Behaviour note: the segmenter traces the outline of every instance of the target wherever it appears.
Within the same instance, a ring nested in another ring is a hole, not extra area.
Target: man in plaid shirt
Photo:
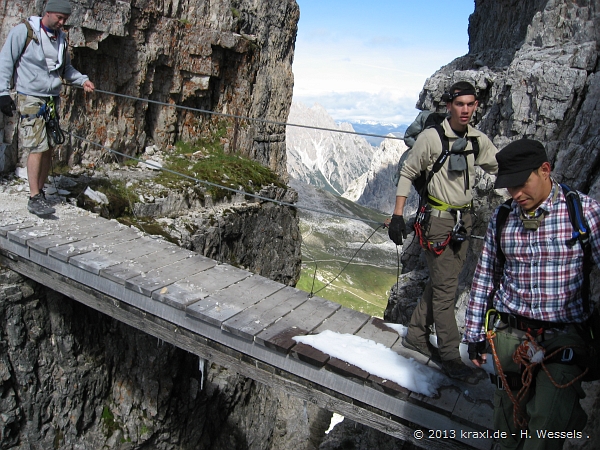
[[[493,308],[498,312],[489,326],[497,330],[493,341],[498,360],[494,361],[496,374],[491,377],[498,387],[495,394],[494,429],[508,432],[508,438],[501,442],[502,449],[561,449],[566,437],[576,437],[586,424],[587,416],[578,402],[585,395],[577,378],[585,370],[568,359],[574,355],[565,351],[561,361],[546,361],[545,365],[551,377],[537,364],[531,383],[523,389],[522,373],[528,362],[517,364],[513,359],[519,348],[539,349],[546,349],[545,355],[550,355],[553,349],[564,347],[580,352],[584,344],[574,324],[584,323],[590,314],[584,308],[581,294],[584,278],[582,246],[573,238],[573,229],[562,188],[551,176],[551,168],[543,145],[536,140],[522,139],[509,144],[497,154],[498,168],[496,188],[506,188],[513,199],[510,212],[501,233],[501,247],[505,257],[504,265],[497,259],[496,217],[500,208],[495,211],[489,223],[482,252],[474,275],[470,301],[467,307],[464,340],[469,346],[469,358],[480,368],[488,356],[485,352],[486,315],[489,298],[493,295]],[[600,224],[600,203],[580,193],[584,216],[589,228],[592,258],[596,266],[600,261],[600,241],[597,234]],[[526,391],[519,403],[517,393]],[[505,377],[505,382],[500,378],[501,371]]]

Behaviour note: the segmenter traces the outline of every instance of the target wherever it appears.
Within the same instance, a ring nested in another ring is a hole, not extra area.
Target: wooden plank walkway
[[[464,433],[491,430],[493,390],[489,381],[483,380],[475,385],[460,382],[440,388],[440,396],[433,398],[412,392],[394,383],[293,340],[294,336],[313,334],[326,330],[351,334],[380,343],[402,355],[432,366],[436,365],[422,356],[403,348],[398,335],[380,319],[363,314],[318,297],[309,298],[306,293],[229,265],[223,264],[111,221],[82,212],[78,215],[39,221],[19,220],[0,227],[0,263],[59,292],[146,332],[202,357],[235,370],[245,376],[281,389],[378,430],[427,448],[492,448],[493,440],[486,438],[463,438]]]

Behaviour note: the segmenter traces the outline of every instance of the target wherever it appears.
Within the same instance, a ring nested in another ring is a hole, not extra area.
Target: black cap
[[[544,147],[541,142],[529,139],[521,139],[511,143],[496,154],[496,159],[498,163],[498,172],[495,184],[495,188],[508,188],[523,185],[527,180],[533,171],[541,167],[544,162],[549,162]]]

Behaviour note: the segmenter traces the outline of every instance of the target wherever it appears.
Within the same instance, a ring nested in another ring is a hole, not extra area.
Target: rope
[[[354,216],[350,216],[333,212],[305,206],[301,206],[286,202],[250,193],[240,190],[203,180],[153,164],[151,161],[145,161],[127,154],[122,153],[80,136],[67,132],[70,136],[103,149],[111,153],[131,159],[145,164],[155,169],[171,173],[178,176],[191,180],[195,182],[222,189],[235,193],[261,200],[275,203],[279,205],[328,215],[360,221],[367,223],[378,224],[378,229],[384,225],[380,222],[369,219],[365,219]]]
[[[345,134],[356,135],[389,139],[403,140],[404,138],[391,135],[384,135],[365,133],[336,129],[284,122],[238,115],[223,113],[169,103],[137,97],[129,95],[116,93],[95,88],[94,92],[96,92],[123,98],[150,103],[173,108],[189,111],[229,118],[246,120],[256,122],[267,124],[302,128],[341,133]],[[65,83],[65,85],[81,89],[84,87]]]
[[[567,388],[583,378],[589,370],[587,367],[582,373],[569,382],[562,385],[557,383],[550,373],[546,366],[545,362],[562,351],[567,348],[574,348],[571,346],[562,346],[546,356],[546,349],[537,343],[534,337],[527,331],[525,335],[526,339],[519,345],[513,354],[512,358],[515,363],[524,367],[521,377],[522,386],[515,396],[510,387],[496,351],[494,340],[496,334],[492,329],[486,333],[486,337],[490,345],[495,364],[498,374],[502,381],[505,391],[513,404],[513,420],[516,427],[524,430],[529,422],[521,406],[522,401],[526,398],[532,385],[538,368],[542,368],[554,386],[559,389]],[[539,329],[542,333],[544,329]]]
[[[376,232],[381,228],[385,226],[384,224],[380,224],[380,226],[376,228],[356,251],[348,262],[344,266],[340,272],[329,282],[319,289],[313,293],[313,287],[311,289],[311,293],[309,294],[309,298],[313,297],[313,296],[329,286],[343,273],[348,266],[354,259],[358,253]],[[316,275],[316,265],[315,267],[315,277]],[[314,279],[313,281],[313,286],[314,288]]]

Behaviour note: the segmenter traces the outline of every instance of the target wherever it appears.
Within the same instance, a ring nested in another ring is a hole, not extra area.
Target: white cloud
[[[333,32],[322,30],[319,40],[312,35],[307,39],[298,39],[293,69],[295,76],[294,99],[309,104],[317,102],[324,106],[335,120],[351,120],[364,119],[409,124],[416,115],[415,104],[426,79],[443,65],[451,62],[453,53],[446,48],[427,49],[399,47],[398,39],[390,38],[369,39],[365,41],[349,36],[341,37]]]
[[[297,0],[301,10],[293,68],[295,79],[294,100],[309,104],[316,102],[324,106],[335,120],[370,120],[410,124],[416,115],[415,104],[427,78],[454,59],[467,53],[467,34],[468,18],[474,7],[473,0],[421,0],[417,2],[382,0],[373,4],[359,0],[316,2],[312,0]]]
[[[364,92],[330,92],[317,95],[294,95],[294,100],[309,105],[316,103],[321,104],[335,120],[343,121],[374,120],[383,123],[410,124],[419,112],[415,108],[417,98],[396,96],[389,92],[382,91],[378,93]]]

